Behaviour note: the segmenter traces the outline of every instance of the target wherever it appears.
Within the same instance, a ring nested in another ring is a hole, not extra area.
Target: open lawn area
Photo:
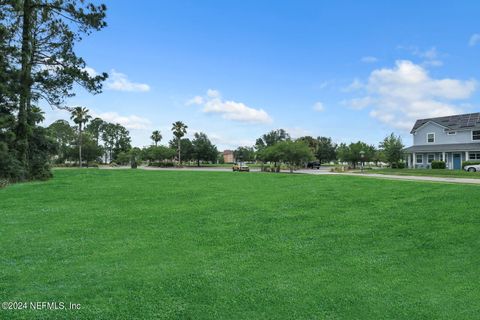
[[[365,173],[370,173],[390,175],[417,176],[445,177],[458,178],[465,178],[480,179],[480,172],[469,172],[461,170],[435,169],[393,169],[385,168],[383,169],[366,170]]]
[[[480,312],[480,188],[475,186],[373,179],[338,175],[321,176],[253,173],[73,169],[55,171],[51,181],[16,184],[0,190],[0,296],[2,301],[51,301],[81,304],[80,310],[0,310],[0,319],[70,318],[87,319],[408,319],[478,319]]]

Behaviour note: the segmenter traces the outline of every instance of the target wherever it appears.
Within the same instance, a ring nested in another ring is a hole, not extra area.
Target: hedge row
[[[151,162],[150,164],[149,162],[149,166],[156,167],[175,167],[175,163],[173,162]]]
[[[479,165],[480,163],[480,161],[466,161],[462,162],[462,168],[463,168],[468,165]]]

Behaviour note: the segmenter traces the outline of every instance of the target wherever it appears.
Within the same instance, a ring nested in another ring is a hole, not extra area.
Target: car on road
[[[321,164],[319,163],[321,162],[315,161],[313,162],[308,162],[307,164],[307,168],[316,169],[320,169]]]
[[[250,170],[248,166],[242,163],[238,163],[240,164],[234,164],[232,168],[233,171],[244,172],[249,172]]]
[[[472,172],[480,172],[480,164],[476,164],[474,165],[466,165],[464,168],[465,171]]]

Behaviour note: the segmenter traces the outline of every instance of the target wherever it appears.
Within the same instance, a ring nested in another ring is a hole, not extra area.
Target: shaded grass
[[[57,170],[53,180],[42,183],[16,184],[0,191],[0,293],[1,301],[57,301],[81,303],[81,310],[0,311],[0,318],[150,319],[157,318],[180,319],[280,319],[370,319],[385,318],[408,319],[475,319],[480,311],[479,267],[480,263],[479,187],[471,186],[368,179],[346,176],[317,176],[278,174],[239,174],[227,172],[193,172],[118,170]]]

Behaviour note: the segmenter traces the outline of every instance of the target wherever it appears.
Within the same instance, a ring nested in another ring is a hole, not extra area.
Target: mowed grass
[[[81,310],[0,310],[0,319],[72,318],[81,319],[478,319],[480,312],[480,188],[476,186],[371,179],[348,176],[319,176],[251,173],[120,170],[73,170],[55,170],[55,178],[47,182],[19,184],[0,190],[0,301],[52,301],[81,304]]]

